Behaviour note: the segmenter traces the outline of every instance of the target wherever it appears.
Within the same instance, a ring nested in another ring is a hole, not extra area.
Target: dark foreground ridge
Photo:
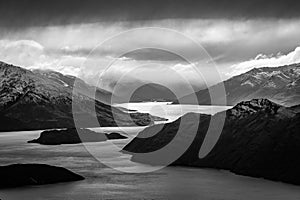
[[[45,145],[51,145],[70,144],[74,144],[86,142],[100,142],[108,140],[117,139],[126,139],[127,137],[122,135],[118,133],[112,133],[108,134],[104,133],[99,133],[92,131],[88,129],[83,129],[69,128],[71,129],[53,130],[48,130],[44,131],[41,133],[39,138],[29,141],[27,142],[30,143],[37,143]]]
[[[61,167],[52,166],[44,164],[14,164],[12,165],[4,166],[0,166],[0,188],[6,188],[23,186],[32,185],[40,185],[57,183],[62,182],[67,182],[83,180],[85,178],[81,176],[72,172],[71,171]]]
[[[213,116],[201,115],[201,122],[189,122],[192,123],[199,123],[197,134],[191,145],[183,155],[171,164],[173,165],[212,168],[229,170],[234,173],[254,177],[258,177],[300,185],[300,136],[299,132],[300,128],[300,119],[299,106],[289,107],[285,107],[272,102],[266,99],[254,99],[250,101],[245,101],[238,104],[231,109],[217,114]],[[173,139],[177,131],[181,119],[165,125],[162,130],[152,137],[144,138],[138,136],[152,135],[151,131],[154,127],[147,128],[143,131],[127,145],[122,149],[129,152],[140,153],[152,152],[163,147]],[[205,137],[209,123],[212,118],[220,116],[226,112],[226,120],[220,138],[210,153],[204,158],[199,158],[199,151]],[[145,160],[142,155],[136,154],[132,157],[132,161],[154,164],[153,160]],[[190,125],[183,125],[187,135],[189,133]]]

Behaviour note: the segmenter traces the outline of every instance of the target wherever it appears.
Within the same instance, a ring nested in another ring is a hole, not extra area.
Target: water
[[[169,122],[173,121],[185,114],[191,112],[199,113],[212,114],[231,108],[233,106],[217,106],[195,105],[181,105],[177,104],[171,105],[171,102],[146,102],[144,103],[129,103],[115,104],[115,106],[117,106],[125,108],[132,110],[136,110],[140,112],[151,113],[149,114],[169,119]]]
[[[226,171],[222,171],[210,169],[206,169],[179,167],[170,167],[150,173],[134,174],[123,173],[107,167],[99,162],[92,156],[88,152],[83,144],[48,146],[26,143],[26,141],[38,137],[41,131],[28,131],[24,132],[18,132],[0,133],[0,165],[5,165],[15,163],[45,163],[65,167],[86,177],[86,180],[77,182],[38,186],[33,186],[11,189],[0,190],[0,199],[5,200],[39,200],[50,199],[77,200],[86,199],[90,200],[109,199],[193,199],[216,200],[249,200],[257,199],[266,200],[299,199],[300,195],[300,187],[292,185],[260,179],[253,178],[235,175]],[[121,167],[125,165],[130,156],[115,152],[111,152],[109,148],[110,142],[100,142],[98,143],[88,143],[89,147],[97,148],[103,154],[109,158],[111,163],[116,163]],[[110,128],[103,128],[93,129],[99,132],[124,131],[131,137],[126,140],[118,140],[113,142],[120,148],[126,144],[135,135],[144,128],[142,127]],[[178,109],[178,107],[172,105],[173,109]],[[141,103],[138,106],[145,108]],[[190,108],[185,108],[182,110],[187,110]]]

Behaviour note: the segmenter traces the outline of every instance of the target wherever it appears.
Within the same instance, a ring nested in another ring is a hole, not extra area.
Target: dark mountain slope
[[[300,127],[300,114],[296,107],[286,108],[270,101],[266,99],[255,99],[250,101],[241,102],[231,109],[227,110],[225,123],[220,138],[210,153],[203,158],[199,158],[199,151],[206,135],[210,117],[206,115],[201,116],[198,132],[190,147],[179,159],[172,163],[174,165],[180,165],[198,167],[205,167],[223,169],[229,170],[235,173],[255,177],[259,177],[291,183],[300,184],[300,137],[299,133]],[[158,133],[154,136],[147,138],[136,137],[123,149],[130,152],[150,152],[158,149],[169,143],[174,138],[181,119],[168,124]],[[151,160],[146,160],[137,154],[132,157],[133,161],[151,163]],[[156,129],[152,127],[144,129],[139,135],[151,134],[151,129]],[[185,126],[186,133],[189,133],[189,126]],[[217,117],[223,113],[219,113],[211,117]],[[158,145],[155,141],[161,141]]]

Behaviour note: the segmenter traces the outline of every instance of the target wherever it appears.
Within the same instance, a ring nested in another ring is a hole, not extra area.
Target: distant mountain
[[[26,130],[56,128],[69,128],[74,126],[73,112],[77,113],[81,122],[80,126],[85,127],[93,127],[98,125],[93,120],[93,110],[96,109],[96,116],[101,126],[116,126],[116,121],[120,125],[124,126],[139,125],[147,125],[153,123],[153,120],[160,118],[151,118],[150,114],[137,113],[133,113],[129,115],[118,109],[91,98],[90,95],[94,88],[83,81],[79,79],[78,84],[79,91],[72,97],[73,91],[73,85],[75,77],[63,75],[59,73],[50,71],[46,72],[40,71],[32,71],[4,63],[0,62],[0,131]],[[98,91],[98,95],[105,95],[105,91]],[[74,106],[72,110],[72,102],[74,102]],[[91,107],[94,102],[95,108]]]
[[[226,91],[227,105],[234,105],[241,101],[250,100],[254,98],[266,98],[283,105],[290,106],[300,104],[300,64],[294,64],[285,66],[277,67],[271,67],[255,68],[247,72],[224,81],[224,86]],[[196,93],[197,98],[200,105],[207,105],[211,104],[211,101],[208,89],[204,89],[197,92]],[[179,102],[187,104],[194,102],[192,99],[194,95],[188,95],[179,99]],[[218,86],[212,86],[211,89],[215,89],[213,88]],[[224,98],[220,96],[216,98]],[[177,101],[173,103],[179,103]]]
[[[238,174],[275,180],[296,184],[300,184],[300,137],[299,133],[300,127],[300,119],[299,106],[289,107],[285,107],[272,102],[266,99],[254,99],[250,101],[245,101],[238,104],[231,109],[224,111],[213,116],[205,115],[201,115],[200,121],[192,121],[197,118],[193,115],[200,115],[191,113],[187,114],[181,118],[169,124],[152,126],[143,130],[138,136],[125,146],[123,150],[136,153],[132,156],[132,161],[154,164],[153,160],[145,159],[144,155],[139,153],[153,152],[161,148],[170,143],[176,135],[180,122],[184,118],[190,119],[187,124],[180,124],[187,134],[191,132],[192,124],[199,123],[197,134],[191,145],[180,158],[172,163],[172,165],[179,165],[210,168],[225,169]],[[210,153],[205,158],[199,158],[199,152],[207,132],[209,123],[211,119],[220,117],[225,112],[226,116],[225,123],[220,138]],[[160,130],[158,133],[154,134],[155,130]]]
[[[137,89],[138,90],[135,90],[130,99],[130,102],[134,102],[151,101],[170,101],[168,102],[176,101],[176,99],[177,99],[175,95],[171,90],[164,86],[158,84],[152,83],[147,83],[149,84],[145,84]]]
[[[165,84],[159,84],[150,82],[147,80],[141,80],[135,77],[130,77],[124,81],[120,80],[118,83],[113,81],[109,86],[105,85],[101,86],[104,88],[108,88],[114,94],[112,102],[115,103],[141,102],[157,101],[168,102],[172,102],[178,100],[174,93],[181,94],[180,98],[188,93],[181,91],[190,91],[179,86],[172,85],[172,87]]]

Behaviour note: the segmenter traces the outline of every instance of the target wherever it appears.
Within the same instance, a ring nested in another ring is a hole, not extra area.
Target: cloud
[[[292,51],[285,55],[281,54],[280,52],[275,55],[271,55],[259,54],[253,59],[243,62],[231,66],[232,71],[228,73],[232,76],[240,74],[250,70],[254,68],[265,67],[274,67],[296,63],[300,63],[300,47],[298,47],[293,51]]]
[[[299,17],[299,4],[297,0],[252,0],[247,2],[238,0],[203,0],[199,1],[191,0],[171,0],[167,1],[155,0],[87,0],[63,0],[14,0],[4,1],[0,0],[0,27],[4,27],[14,29],[26,28],[36,26],[63,25],[102,22],[129,21],[146,21],[166,19],[229,19],[244,18],[248,19],[259,18],[288,18]]]
[[[209,86],[215,84],[221,80],[216,78],[216,70],[211,69],[212,65],[207,66],[200,62],[194,63],[189,63],[180,61],[163,61],[165,62],[160,61],[124,59],[119,59],[112,64],[109,68],[101,73],[101,76],[97,76],[98,80],[99,78],[98,86],[107,90],[112,91],[117,84],[123,86],[134,85],[142,83],[151,83],[151,82],[160,84],[170,88],[176,89],[181,88],[181,93],[189,92],[188,87],[192,87],[195,91],[205,88],[205,86]]]
[[[95,47],[108,39],[128,30],[136,28],[156,27],[160,27],[172,29],[198,42],[204,47],[213,58],[220,62],[240,62],[256,56],[258,52],[263,52],[267,54],[275,53],[280,51],[286,53],[300,44],[300,19],[165,19],[142,22],[117,22],[107,23],[103,22],[86,24],[74,24],[62,26],[33,27],[17,31],[8,31],[4,29],[0,29],[0,38],[10,40],[33,40],[43,45],[46,51],[55,55],[65,55],[87,57]],[[129,44],[134,47],[145,44],[149,46],[159,46],[164,49],[175,48],[183,52],[188,52],[191,56],[198,57],[197,51],[183,40],[177,37],[159,32],[149,31],[148,33],[138,34],[132,34],[125,38],[115,39],[115,42],[109,46],[102,46],[96,49],[92,56],[98,57],[109,56],[116,57]],[[179,59],[175,56],[160,56],[154,53],[148,52],[131,54],[134,59],[143,59],[162,60]]]
[[[278,19],[267,19],[263,18],[247,19],[183,19],[165,19],[142,21],[122,21],[109,23],[103,22],[80,24],[75,24],[40,27],[29,27],[25,29],[12,31],[0,29],[0,60],[21,66],[55,70],[65,73],[78,74],[88,82],[95,84],[99,75],[110,63],[114,59],[120,56],[122,61],[127,61],[128,65],[123,63],[117,69],[122,72],[126,68],[130,69],[130,64],[148,64],[153,62],[170,67],[177,65],[177,70],[183,70],[191,79],[195,79],[184,60],[171,52],[164,51],[171,49],[189,55],[189,61],[193,63],[199,62],[199,49],[184,40],[171,34],[164,34],[155,31],[131,33],[126,36],[114,39],[112,43],[105,43],[106,40],[132,28],[161,27],[174,30],[201,44],[217,64],[222,74],[227,78],[233,74],[240,73],[252,67],[242,67],[242,65],[253,66],[250,62],[261,63],[265,60],[278,59],[284,55],[288,55],[290,51],[300,44],[300,20],[296,18]],[[214,74],[210,75],[210,70],[204,62],[200,67],[207,77],[214,82]],[[123,54],[123,51],[130,48],[134,49],[142,46],[149,48]],[[152,69],[143,68],[145,74]],[[156,46],[162,50],[152,50]],[[105,44],[93,49],[104,42]],[[277,51],[282,53],[277,55]],[[256,57],[261,52],[260,56]]]
[[[43,45],[48,53],[60,55],[66,55],[86,57],[98,45],[110,38],[130,29],[148,27],[160,27],[172,29],[181,33],[200,43],[208,52],[211,56],[221,62],[240,62],[251,58],[255,56],[260,52],[267,54],[275,53],[280,51],[286,53],[300,44],[300,19],[165,19],[142,22],[117,22],[107,23],[103,22],[86,24],[74,24],[62,26],[33,27],[17,31],[7,31],[4,29],[0,29],[0,36],[2,39],[15,40],[34,40]],[[134,47],[139,45],[146,44],[153,46],[157,45],[164,49],[175,48],[183,52],[187,52],[192,56],[198,57],[197,51],[180,38],[167,34],[163,34],[149,31],[147,34],[132,34],[126,38],[116,39],[114,44],[105,47],[97,48],[93,54],[95,56],[110,56],[114,57],[119,56],[119,53],[130,44]],[[169,60],[178,58],[172,56],[160,56],[146,52],[131,56],[135,59]]]
[[[20,66],[28,67],[34,65],[38,59],[39,60],[44,59],[43,50],[44,52],[44,47],[38,43],[32,40],[23,40],[13,41],[5,40],[1,40],[0,43],[0,59],[5,62],[13,63],[17,65],[22,65]]]
[[[57,57],[49,56],[45,50],[44,46],[37,42],[32,40],[18,40],[14,41],[8,40],[0,40],[0,59],[1,61],[9,63],[30,69],[49,69],[53,70],[58,71],[65,74],[77,75],[79,71],[79,63],[84,61],[84,58],[79,57],[65,56],[61,56]]]
[[[167,62],[163,64],[161,63],[148,62],[147,64],[143,61],[138,61],[130,60],[132,61],[127,60],[127,61],[115,64],[102,74],[99,78],[98,86],[107,90],[115,92],[119,95],[123,96],[127,93],[132,89],[137,88],[145,84],[150,83],[154,83],[162,85],[170,89],[177,94],[181,96],[189,94],[193,92],[193,89],[197,91],[205,85],[203,81],[192,66],[187,64],[177,64],[175,65],[171,63]]]

